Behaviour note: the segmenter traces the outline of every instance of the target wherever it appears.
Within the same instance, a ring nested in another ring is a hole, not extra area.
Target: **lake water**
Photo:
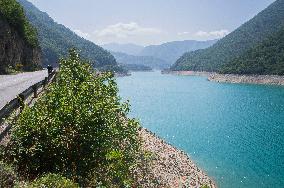
[[[223,84],[210,82],[203,77],[163,75],[158,72],[145,72],[141,73],[134,73],[129,77],[117,78],[121,96],[124,100],[129,99],[131,104],[132,111],[130,116],[139,119],[142,125],[160,136],[170,143],[187,152],[194,161],[216,181],[217,185],[221,188],[262,188],[271,187],[276,188],[284,187],[284,87],[241,84]]]

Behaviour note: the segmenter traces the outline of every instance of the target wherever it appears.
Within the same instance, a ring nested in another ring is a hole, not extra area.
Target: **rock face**
[[[33,47],[26,43],[24,39],[20,36],[16,29],[10,26],[8,22],[0,16],[0,74],[4,74],[8,72],[7,71],[6,69],[10,66],[14,68],[18,66],[19,67],[20,67],[25,71],[32,71],[37,69],[41,67],[41,51],[39,47]]]
[[[243,75],[225,74],[211,74],[208,78],[209,81],[221,82],[230,83],[239,83],[258,84],[277,85],[284,85],[284,76],[272,75]]]
[[[208,78],[208,81],[218,82],[225,83],[236,83],[255,84],[274,85],[284,86],[284,76],[274,75],[248,75],[228,74],[220,74],[212,72],[207,72],[187,71],[175,71],[165,70],[161,72],[163,73],[161,74],[170,74],[184,76],[204,76]]]
[[[151,132],[146,129],[142,128],[139,132],[142,140],[142,150],[146,153],[151,154],[149,163],[145,163],[142,168],[138,169],[137,173],[140,177],[143,173],[147,174],[143,178],[139,177],[138,178],[139,187],[146,188],[152,187],[155,188],[179,188],[177,187],[186,188],[200,188],[204,186],[210,188],[215,188],[217,187],[213,180],[204,172],[196,166],[196,164],[188,157],[186,153],[170,145],[160,138]]]

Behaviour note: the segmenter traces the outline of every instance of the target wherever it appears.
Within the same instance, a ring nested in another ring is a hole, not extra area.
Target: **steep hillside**
[[[186,52],[194,51],[195,50],[207,48],[217,42],[217,40],[203,41],[185,40],[187,41],[175,41],[166,43],[159,45],[153,45],[145,47],[139,55],[144,56],[152,56],[161,59],[168,62],[168,63],[172,64],[180,57]]]
[[[29,2],[25,0],[17,0],[23,5],[26,14],[31,23],[37,28],[39,36],[39,42],[41,47],[43,51],[43,61],[44,65],[50,64],[57,65],[58,60],[59,58],[68,54],[68,49],[74,47],[80,50],[80,54],[85,58],[92,61],[95,67],[99,68],[106,67],[109,69],[117,69],[117,64],[115,58],[108,52],[102,48],[89,41],[82,38],[78,36],[73,32],[69,29],[62,25],[57,23],[51,18],[46,13],[42,12]]]
[[[123,53],[115,52],[111,52],[115,57],[118,63],[124,65],[134,64],[139,65],[143,65],[149,67],[153,69],[162,69],[169,68],[170,66],[170,64],[164,60],[149,56],[138,56],[130,55]]]
[[[142,51],[144,47],[139,45],[129,43],[127,44],[110,43],[108,44],[106,44],[102,45],[103,48],[109,50],[109,51],[125,53],[131,55],[137,55]]]
[[[25,16],[23,9],[19,3],[15,0],[0,0],[0,74],[4,74],[8,73],[13,70],[24,71],[32,71],[37,69],[41,67],[41,52],[38,43],[36,30],[30,25]]]
[[[284,25],[284,0],[278,0],[273,3],[267,8],[261,12],[252,19],[227,36],[220,40],[213,46],[203,50],[200,50],[184,54],[171,68],[171,70],[186,70],[209,71],[220,71],[221,68],[228,65],[230,63],[236,58],[242,55],[250,49],[254,47],[259,43],[263,41],[273,33],[279,31]]]
[[[280,31],[274,34],[265,40],[255,47],[251,49],[242,56],[236,59],[228,65],[224,66],[221,70],[222,73],[246,74],[267,74],[280,75],[284,75],[284,26]]]

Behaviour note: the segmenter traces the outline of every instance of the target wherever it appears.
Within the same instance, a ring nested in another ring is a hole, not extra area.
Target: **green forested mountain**
[[[40,58],[41,54],[38,42],[36,29],[34,29],[25,16],[24,11],[21,5],[15,0],[0,0],[0,74],[5,74],[10,73],[16,71],[32,71],[37,69],[41,67],[41,63]]]
[[[17,0],[23,5],[26,14],[31,23],[37,28],[39,37],[39,42],[43,52],[43,64],[45,65],[50,64],[57,65],[58,60],[59,58],[68,54],[68,49],[74,47],[80,50],[80,54],[85,58],[91,61],[95,64],[93,65],[98,68],[107,67],[107,69],[118,69],[116,61],[114,57],[108,52],[102,48],[89,41],[77,36],[74,32],[62,25],[57,23],[51,18],[46,13],[42,12],[29,2],[25,0]]]
[[[274,34],[253,48],[240,57],[234,60],[229,64],[221,68],[221,73],[247,74],[267,74],[280,75],[284,75],[284,26],[280,31]]]
[[[111,52],[115,57],[118,63],[124,65],[134,64],[137,65],[141,65],[149,67],[153,69],[162,69],[169,68],[170,66],[170,64],[164,60],[149,56],[139,56],[129,55],[124,53],[116,52]]]
[[[151,56],[165,61],[172,65],[174,62],[186,52],[194,51],[195,50],[207,48],[217,42],[217,40],[202,41],[186,40],[184,41],[176,41],[164,43],[160,45],[151,45],[144,48],[139,55],[142,56]]]
[[[0,16],[1,18],[6,20],[10,25],[16,29],[21,37],[23,37],[26,42],[31,45],[34,46],[38,45],[37,33],[36,32],[35,27],[34,29],[26,18],[24,11],[21,5],[15,0],[0,0]]]
[[[278,31],[283,28],[284,24],[284,0],[278,0],[273,3],[267,8],[261,12],[252,19],[243,25],[227,36],[220,40],[213,46],[203,50],[199,50],[192,52],[184,54],[171,68],[173,70],[187,70],[210,71],[219,71],[224,70],[225,66],[230,65],[237,58],[245,53],[252,48],[257,48],[256,46],[274,33]]]

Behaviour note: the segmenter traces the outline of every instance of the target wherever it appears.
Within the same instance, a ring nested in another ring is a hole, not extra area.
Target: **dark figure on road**
[[[48,74],[48,75],[52,73],[53,69],[54,68],[50,65],[47,66]]]

